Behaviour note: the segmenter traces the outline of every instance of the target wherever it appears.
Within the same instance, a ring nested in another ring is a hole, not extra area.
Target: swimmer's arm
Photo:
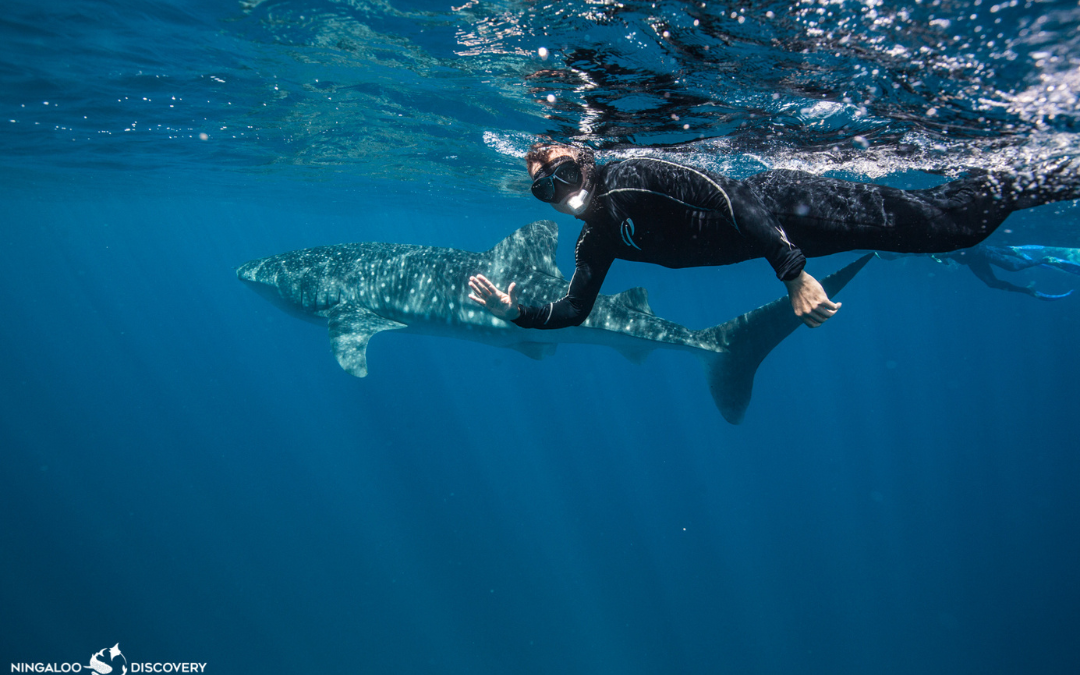
[[[805,264],[805,257],[800,249],[792,242],[776,217],[765,205],[757,193],[744,183],[734,182],[727,187],[731,192],[735,224],[739,232],[748,242],[757,255],[765,258],[773,268],[778,279],[786,283],[798,279]]]
[[[601,265],[579,263],[565,296],[558,300],[539,307],[525,306],[518,303],[519,290],[516,282],[512,282],[505,293],[481,274],[469,278],[470,299],[485,307],[494,315],[524,328],[554,329],[577,326],[585,321],[592,309],[611,261]]]
[[[815,328],[834,315],[842,305],[831,301],[821,284],[804,270],[805,258],[802,252],[790,239],[773,214],[768,211],[755,193],[743,184],[734,188],[737,220],[742,234],[755,242],[758,249],[774,269],[778,278],[785,284],[793,310],[797,317],[810,327]]]
[[[517,302],[517,284],[512,282],[505,293],[480,274],[470,278],[471,299],[485,307],[495,315],[523,328],[554,329],[577,326],[583,323],[591,312],[607,273],[614,259],[610,245],[590,226],[586,225],[579,237],[575,251],[575,271],[565,295],[559,300],[539,307],[522,305]]]

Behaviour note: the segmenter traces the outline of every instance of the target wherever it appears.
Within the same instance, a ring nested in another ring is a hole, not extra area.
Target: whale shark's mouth
[[[237,269],[237,276],[243,283],[276,307],[293,317],[318,325],[325,325],[326,319],[316,314],[313,308],[306,308],[282,296],[280,288],[273,282],[260,281],[256,278],[260,267],[258,260],[253,263],[248,263]]]

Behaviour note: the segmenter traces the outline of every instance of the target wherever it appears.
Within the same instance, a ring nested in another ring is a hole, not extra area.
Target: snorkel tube
[[[582,172],[582,188],[567,199],[564,203],[573,215],[579,216],[586,211],[591,202],[590,195],[593,175],[595,168],[595,156],[592,150],[587,147],[574,145],[573,148],[575,152],[575,158]]]
[[[587,209],[589,202],[589,189],[582,189],[569,197],[565,203],[574,216],[581,215]]]

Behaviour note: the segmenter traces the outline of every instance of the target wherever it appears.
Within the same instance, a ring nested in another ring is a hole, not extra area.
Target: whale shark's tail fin
[[[732,424],[741,424],[751,398],[754,377],[757,369],[767,355],[803,322],[795,316],[787,297],[782,297],[725,323],[702,331],[721,349],[704,357],[709,387],[715,402],[723,417]],[[820,281],[830,297],[838,293],[874,255],[869,253]]]

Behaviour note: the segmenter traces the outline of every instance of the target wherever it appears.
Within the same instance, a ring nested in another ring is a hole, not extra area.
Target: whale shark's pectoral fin
[[[615,347],[616,350],[635,365],[640,365],[644,364],[647,358],[656,348],[650,347],[631,348],[625,347]]]
[[[509,346],[509,348],[517,351],[534,360],[541,360],[556,353],[557,344],[551,343],[527,342],[521,342]]]
[[[382,317],[364,308],[342,303],[330,310],[327,314],[332,351],[343,369],[356,377],[363,377],[367,376],[366,351],[370,337],[381,331],[405,328],[405,324]]]

